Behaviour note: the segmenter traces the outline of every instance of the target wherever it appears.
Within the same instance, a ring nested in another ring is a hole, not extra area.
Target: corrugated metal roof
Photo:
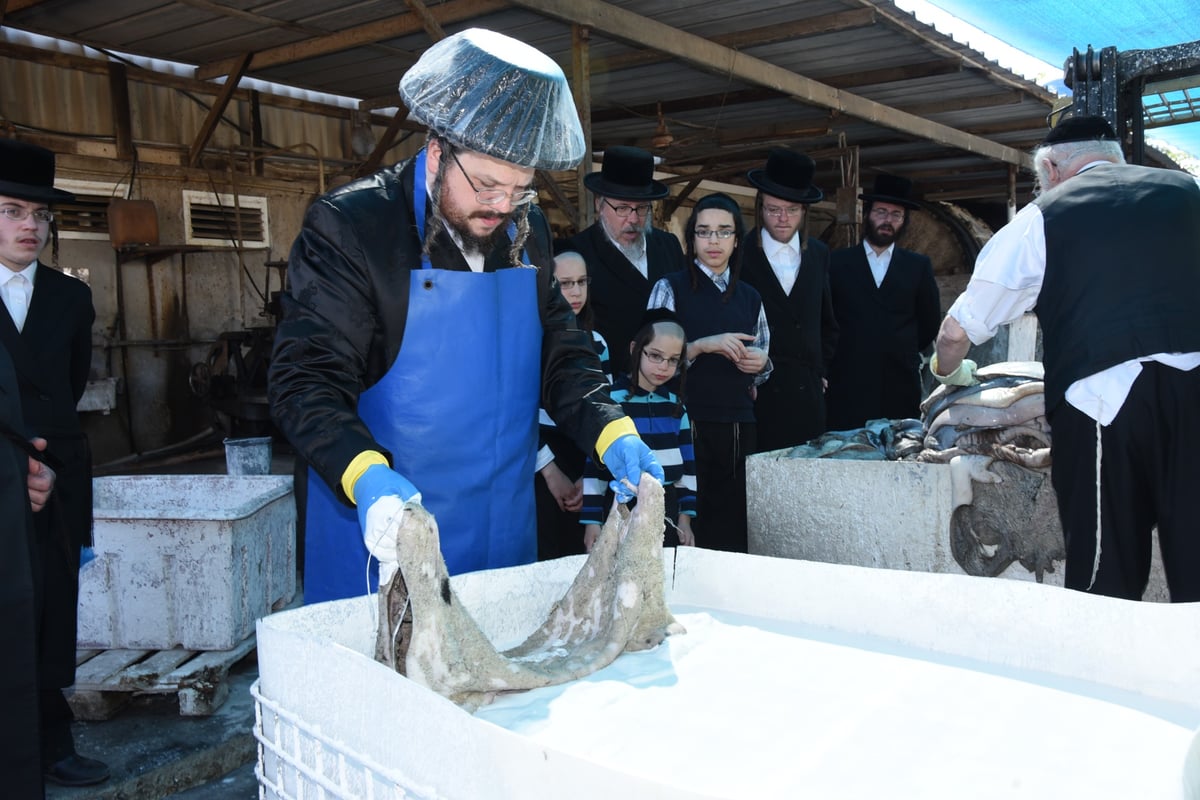
[[[594,150],[633,143],[656,151],[668,170],[742,183],[745,170],[763,161],[770,145],[787,145],[816,155],[819,163],[817,183],[828,190],[843,183],[840,154],[857,147],[865,185],[875,170],[910,176],[926,198],[1002,200],[1008,195],[1010,166],[1024,164],[1023,153],[1043,138],[1054,95],[924,24],[886,0],[615,0],[448,0],[423,4],[449,34],[471,25],[492,28],[528,42],[551,55],[572,74],[572,24],[589,27],[591,126]],[[398,104],[396,85],[401,74],[433,40],[418,14],[394,0],[104,0],[9,0],[2,24],[103,49],[196,64],[200,78],[224,75],[235,57],[254,52],[246,76],[356,98],[375,110]],[[653,146],[660,110],[674,142],[664,147]],[[1018,203],[1029,198],[1033,178],[1019,169]]]

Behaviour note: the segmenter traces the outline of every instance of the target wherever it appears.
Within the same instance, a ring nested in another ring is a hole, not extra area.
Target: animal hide
[[[432,515],[419,505],[409,507],[400,520],[401,562],[397,574],[381,588],[376,658],[470,711],[493,700],[496,694],[558,684],[584,677],[614,661],[622,652],[648,649],[660,644],[667,635],[684,633],[665,604],[662,553],[664,525],[663,487],[653,478],[643,473],[634,510],[615,506],[578,575],[564,596],[551,609],[545,622],[519,646],[499,653],[455,596],[440,549],[437,525]]]

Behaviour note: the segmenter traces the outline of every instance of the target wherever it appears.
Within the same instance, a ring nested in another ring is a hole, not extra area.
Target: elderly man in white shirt
[[[974,381],[975,362],[965,358],[970,345],[988,341],[1000,326],[1034,308],[1043,329],[1047,415],[1052,429],[1053,479],[1067,546],[1066,584],[1069,588],[1128,599],[1140,599],[1148,580],[1152,529],[1157,524],[1168,585],[1173,602],[1200,601],[1200,526],[1186,504],[1200,482],[1200,330],[1195,310],[1200,291],[1200,181],[1184,173],[1127,165],[1112,127],[1102,117],[1069,118],[1051,131],[1033,156],[1043,194],[1022,210],[981,250],[969,286],[950,308],[938,334],[933,374],[942,383],[969,385]]]

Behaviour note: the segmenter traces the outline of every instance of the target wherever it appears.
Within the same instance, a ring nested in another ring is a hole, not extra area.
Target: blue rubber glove
[[[614,478],[610,485],[614,492],[618,502],[625,503],[634,497],[634,491],[621,481],[626,480],[636,488],[643,472],[651,473],[661,484],[665,479],[664,472],[653,453],[639,436],[631,434],[624,434],[616,439],[602,455],[602,461]]]
[[[411,502],[420,503],[420,493],[407,479],[385,465],[375,464],[366,469],[354,484],[354,497],[365,544],[372,555],[382,562],[398,562],[396,534],[399,526],[392,523],[403,510],[404,505]]]

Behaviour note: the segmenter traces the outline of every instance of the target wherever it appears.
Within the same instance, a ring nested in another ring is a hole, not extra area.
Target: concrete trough
[[[1083,796],[1181,800],[1200,799],[1200,639],[1200,604],[1130,603],[1021,582],[847,566],[682,548],[664,551],[665,598],[680,619],[695,626],[646,653],[627,653],[590,678],[497,700],[524,702],[539,734],[500,727],[485,707],[473,715],[374,661],[374,598],[356,598],[289,610],[261,619],[258,626],[259,681],[255,686],[260,785],[263,798],[434,798],[452,800],[768,797],[909,798],[1051,798]],[[536,627],[584,562],[578,557],[453,577],[456,595],[498,647],[514,643]],[[731,653],[715,653],[696,620],[730,614],[738,631],[777,635],[775,641],[837,652],[846,664],[883,659],[885,669],[815,673],[806,659],[764,658],[713,671]],[[565,723],[570,698],[593,696],[621,680],[635,707],[650,717],[614,725],[608,703],[573,724],[598,736],[590,746],[555,739],[545,727]],[[932,680],[930,693],[901,702],[926,668],[978,687],[962,704],[940,700],[945,683]],[[701,698],[670,715],[655,711],[670,693],[691,690]],[[612,755],[615,743],[638,751],[637,768]],[[691,686],[698,664],[708,673],[706,682]],[[901,665],[915,680],[894,678]],[[1144,725],[1155,738],[1137,740]],[[649,673],[629,679],[642,664]]]
[[[954,481],[950,465],[918,462],[788,458],[787,449],[750,456],[747,460],[747,503],[749,551],[754,554],[878,568],[957,574],[968,574],[955,558],[950,542],[951,520],[954,509]],[[1169,598],[1155,536],[1150,579],[1143,600],[1166,602]],[[1009,565],[998,577],[1035,582],[1038,576],[1017,561]],[[1063,586],[1064,561],[1056,560],[1041,578],[1046,585]]]
[[[291,476],[148,475],[106,477],[94,479],[94,559],[81,569],[77,643],[82,648],[229,650],[255,632],[255,620],[289,603],[296,590],[295,510]]]

